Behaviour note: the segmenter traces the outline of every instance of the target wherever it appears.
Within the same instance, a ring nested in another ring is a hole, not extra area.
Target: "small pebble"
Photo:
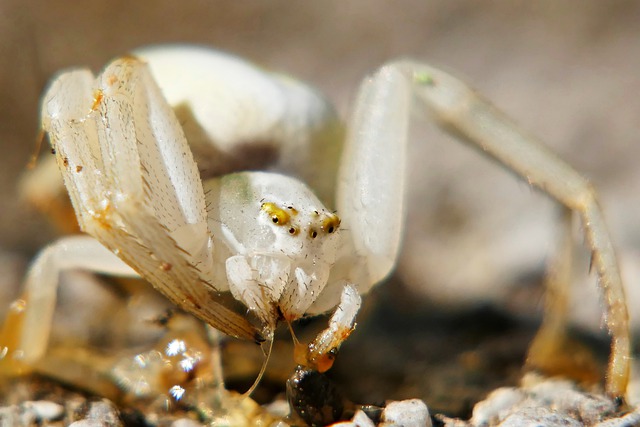
[[[375,425],[371,419],[361,410],[357,410],[355,414],[351,421],[345,421],[336,423],[331,426],[335,427],[375,427]]]
[[[85,420],[80,420],[72,423],[68,426],[71,427],[104,427],[109,425],[97,420],[93,420],[83,419]]]
[[[571,381],[550,379],[531,387],[527,391],[531,397],[542,406],[552,406],[556,412],[572,414],[583,423],[589,425],[594,424],[615,413],[616,409],[615,403],[610,399],[604,396],[596,395],[577,390],[575,385]]]
[[[182,418],[175,421],[171,424],[171,427],[202,427],[202,424],[197,422],[194,420],[187,418]]]
[[[508,416],[500,425],[500,427],[538,427],[542,426],[547,427],[583,427],[583,424],[566,414],[558,413],[542,407],[526,407]]]
[[[89,403],[87,412],[84,419],[77,421],[71,424],[70,427],[122,427],[122,423],[118,414],[118,412],[114,405],[107,398],[102,400]]]
[[[389,403],[383,411],[381,426],[389,427],[393,426],[414,427],[431,427],[432,425],[428,409],[425,403],[418,399],[412,399],[410,400],[398,401]]]
[[[268,404],[262,406],[267,412],[275,417],[284,418],[289,415],[290,411],[290,407],[288,402],[284,399],[280,399]]]
[[[354,424],[358,427],[375,427],[374,423],[373,422],[362,410],[357,410],[352,420]]]
[[[488,425],[493,421],[504,418],[504,414],[516,405],[524,400],[526,396],[522,390],[515,388],[506,387],[493,390],[485,400],[476,404],[473,410],[471,421],[472,425]]]
[[[54,402],[42,400],[43,401],[36,401],[26,402],[25,405],[28,405],[34,413],[37,418],[42,421],[52,421],[57,420],[62,418],[64,414],[64,407]]]
[[[595,425],[594,427],[636,427],[640,425],[640,408],[636,408],[636,410],[622,417],[601,422]]]

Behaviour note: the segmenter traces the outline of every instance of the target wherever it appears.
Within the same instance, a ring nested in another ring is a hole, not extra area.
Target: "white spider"
[[[408,61],[391,62],[363,81],[346,134],[330,106],[312,89],[288,78],[267,73],[235,57],[202,48],[177,46],[143,50],[111,62],[97,78],[86,68],[64,72],[54,79],[42,100],[42,126],[48,135],[82,230],[89,235],[64,238],[46,248],[35,261],[26,279],[26,310],[18,348],[26,363],[42,357],[49,335],[59,271],[78,267],[115,275],[142,276],[174,303],[231,336],[258,341],[271,340],[277,323],[334,310],[327,329],[296,358],[319,371],[329,369],[335,351],[352,330],[362,295],[391,272],[397,256],[403,227],[407,126],[413,102],[422,105],[444,129],[474,144],[580,216],[606,303],[606,323],[613,338],[607,385],[609,395],[624,397],[629,369],[629,336],[626,306],[615,255],[593,189],[583,177],[515,125],[461,81],[429,65]],[[238,172],[202,181],[192,153],[196,154],[204,174],[265,167],[276,172]],[[229,291],[252,315],[241,315],[221,303],[220,293]]]

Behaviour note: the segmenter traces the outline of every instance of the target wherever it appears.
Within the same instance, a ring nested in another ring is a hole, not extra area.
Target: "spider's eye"
[[[341,222],[338,216],[332,214],[326,218],[322,221],[321,229],[326,232],[330,234],[337,230],[340,225]]]
[[[318,234],[316,230],[312,229],[310,229],[309,232],[309,237],[312,237],[310,238],[314,239],[316,238]]]
[[[280,207],[274,203],[270,202],[266,202],[261,204],[261,210],[268,214],[274,224],[283,226],[288,224],[290,220],[290,214],[285,210]]]
[[[288,231],[290,235],[297,235],[299,233],[299,229],[297,227],[291,226]]]

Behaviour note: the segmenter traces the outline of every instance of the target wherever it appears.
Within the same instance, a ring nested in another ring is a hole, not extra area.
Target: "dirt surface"
[[[97,71],[110,59],[144,45],[162,43],[196,43],[216,47],[248,58],[269,69],[285,72],[317,85],[346,114],[360,78],[387,60],[407,56],[441,66],[466,79],[590,178],[598,189],[622,263],[634,323],[640,325],[640,275],[640,119],[640,70],[639,3],[624,1],[572,0],[463,2],[409,0],[398,2],[376,0],[291,3],[283,0],[264,2],[182,1],[32,1],[6,0],[0,2],[0,144],[3,154],[0,158],[0,242],[2,278],[0,298],[3,309],[12,299],[26,261],[56,234],[46,221],[17,197],[17,182],[34,150],[38,127],[38,99],[51,75],[65,67],[88,66]],[[554,246],[556,211],[550,201],[473,151],[434,131],[431,126],[416,125],[416,140],[411,149],[408,226],[398,274],[412,302],[426,300],[443,311],[470,310],[479,303],[499,306],[498,312],[534,320],[541,307],[539,284],[544,265]],[[593,281],[580,277],[572,314],[578,325],[596,332],[601,328],[601,310]],[[431,392],[415,388],[395,393],[396,387],[375,382],[373,399],[425,397]],[[402,328],[415,341],[419,341],[418,332],[402,323],[403,310],[392,310]],[[439,351],[424,344],[406,350],[415,357]],[[454,403],[461,414],[481,392]],[[509,342],[527,341],[533,329],[525,321],[525,332]],[[504,350],[515,360],[525,353],[523,346],[516,350]],[[440,336],[442,347],[455,348],[448,336]],[[588,258],[585,254],[579,270],[586,277]],[[449,370],[434,370],[446,378]]]

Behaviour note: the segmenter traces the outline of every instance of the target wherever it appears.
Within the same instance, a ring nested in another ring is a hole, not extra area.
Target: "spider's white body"
[[[328,282],[342,238],[334,215],[327,212],[321,203],[304,184],[287,176],[271,173],[251,172],[227,175],[218,180],[209,181],[206,186],[208,199],[212,201],[209,225],[213,234],[219,236],[221,245],[216,248],[214,265],[223,273],[215,283],[221,283],[258,315],[264,323],[274,327],[280,313],[286,320],[295,320],[307,313],[321,313],[336,305],[335,295],[330,297],[329,307],[316,305],[318,298]]]
[[[390,63],[363,82],[346,136],[331,107],[313,90],[291,79],[266,73],[236,58],[201,48],[177,46],[146,50],[111,62],[96,79],[87,69],[64,72],[53,81],[42,102],[42,118],[82,229],[92,237],[69,237],[47,248],[35,263],[26,282],[29,302],[21,345],[28,360],[42,356],[54,304],[58,270],[79,267],[115,274],[141,275],[179,306],[232,336],[258,340],[271,336],[278,319],[295,320],[306,314],[324,313],[337,306],[329,327],[310,345],[309,361],[329,353],[349,335],[360,304],[360,296],[390,273],[398,253],[404,215],[404,176],[408,122],[413,101],[421,102],[449,130],[475,144],[582,216],[608,306],[608,325],[614,338],[608,389],[613,395],[623,395],[628,371],[628,338],[626,310],[615,258],[593,191],[585,179],[523,132],[460,81],[431,66],[405,61]],[[262,323],[257,327],[219,302],[218,293],[227,291],[248,307]],[[259,166],[275,172],[241,172],[201,181],[211,176]]]

